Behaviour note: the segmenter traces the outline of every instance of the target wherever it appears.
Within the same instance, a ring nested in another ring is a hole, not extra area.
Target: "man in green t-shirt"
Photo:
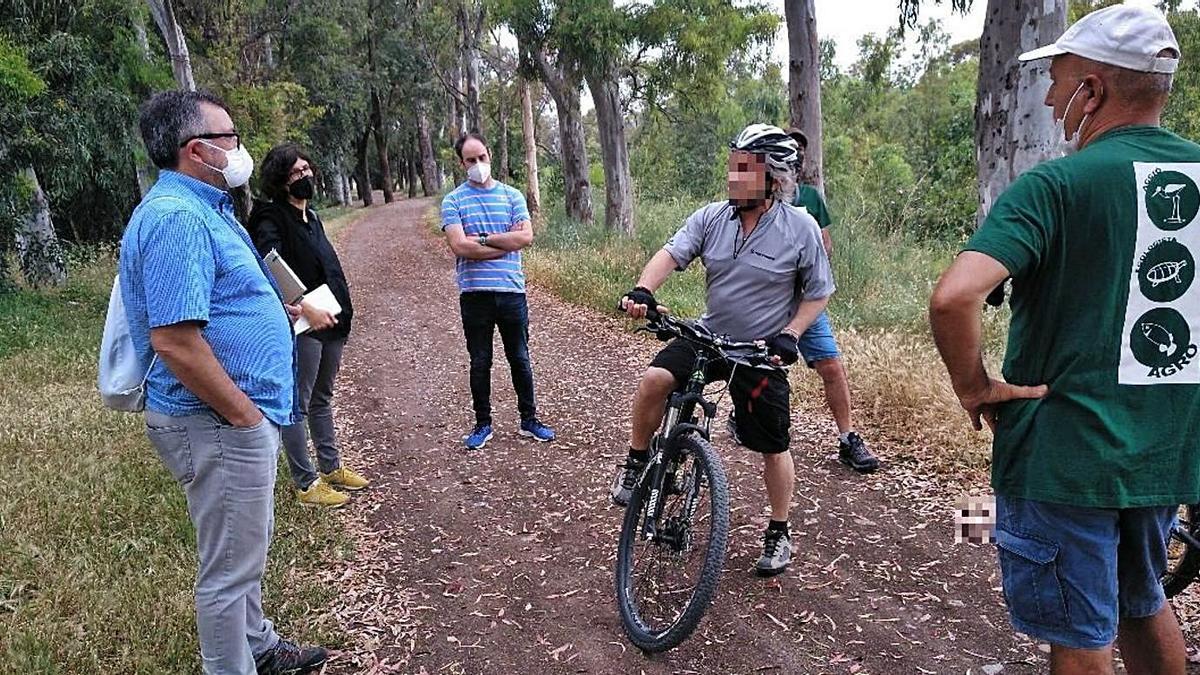
[[[1021,55],[1021,61],[1052,57],[1046,105],[1052,107],[1065,157],[1040,164],[1019,177],[994,204],[984,223],[939,282],[929,305],[934,336],[958,397],[977,430],[984,421],[994,431],[992,477],[997,503],[996,537],[1005,597],[1014,629],[1050,643],[1052,673],[1112,673],[1112,644],[1117,639],[1129,673],[1184,673],[1185,649],[1180,629],[1158,581],[1167,564],[1167,542],[1178,504],[1200,502],[1200,358],[1200,285],[1196,283],[1196,252],[1200,254],[1200,147],[1158,127],[1181,51],[1166,20],[1155,8],[1119,5],[1092,12],[1073,25],[1052,45]],[[1012,315],[1002,381],[988,377],[980,352],[980,309],[988,293],[1007,277],[1013,278]]]
[[[827,312],[823,311],[798,340],[800,353],[809,367],[814,369],[822,379],[827,404],[834,418],[839,434],[839,460],[859,472],[868,473],[878,469],[879,461],[868,449],[862,438],[852,426],[850,391],[846,372]],[[792,202],[792,206],[803,207],[816,220],[821,230],[822,242],[828,257],[832,257],[832,242],[828,230],[833,221],[821,193],[813,186],[798,183]],[[787,132],[799,145],[798,159],[794,164],[796,175],[800,177],[808,139],[800,129],[792,128]]]

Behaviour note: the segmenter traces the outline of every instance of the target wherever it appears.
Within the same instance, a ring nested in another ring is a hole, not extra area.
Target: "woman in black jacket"
[[[337,316],[301,300],[302,313],[313,328],[297,338],[298,362],[298,386],[303,419],[282,430],[283,443],[291,472],[301,502],[306,505],[336,507],[344,504],[350,498],[339,490],[357,490],[367,486],[368,480],[341,464],[336,441],[332,405],[333,390],[343,351],[350,330],[353,312],[348,286],[338,258],[315,211],[308,206],[314,194],[313,169],[310,159],[298,145],[290,143],[276,146],[268,153],[261,166],[261,190],[270,201],[256,201],[249,219],[248,229],[260,253],[265,257],[273,248],[296,274],[310,292],[326,284],[342,309]],[[307,451],[309,432],[316,450],[319,474],[314,469]]]

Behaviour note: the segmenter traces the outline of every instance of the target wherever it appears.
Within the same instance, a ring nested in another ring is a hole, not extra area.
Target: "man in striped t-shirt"
[[[551,441],[556,437],[554,431],[537,420],[532,369],[528,348],[528,311],[520,250],[532,243],[533,234],[525,199],[518,190],[492,179],[490,173],[490,154],[481,135],[469,132],[456,142],[455,149],[469,179],[447,195],[441,205],[442,228],[456,257],[456,272],[460,293],[460,308],[470,361],[470,383],[476,420],[475,428],[463,439],[467,449],[480,449],[492,436],[490,393],[493,335],[498,327],[510,367],[521,420],[519,434],[541,441]]]

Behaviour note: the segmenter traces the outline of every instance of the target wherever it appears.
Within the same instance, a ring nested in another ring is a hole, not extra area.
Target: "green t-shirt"
[[[1000,410],[993,448],[992,484],[997,494],[1071,505],[1114,508],[1200,502],[1200,366],[1196,343],[1200,341],[1200,295],[1194,250],[1200,253],[1200,146],[1157,127],[1136,126],[1110,131],[1074,155],[1041,164],[1020,176],[996,202],[983,225],[964,248],[991,256],[1005,266],[1013,277],[1012,318],[1003,370],[1006,381],[1024,385],[1050,385],[1045,399],[1009,402]]]
[[[817,222],[820,228],[824,229],[834,223],[821,194],[814,186],[801,184],[797,188],[795,195],[792,201],[792,206],[805,208],[808,212]]]

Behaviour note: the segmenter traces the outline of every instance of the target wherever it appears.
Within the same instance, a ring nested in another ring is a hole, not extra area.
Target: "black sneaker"
[[[647,462],[631,458],[627,458],[626,462],[622,465],[615,477],[610,492],[612,503],[623,507],[628,505],[633,490],[646,466]]]
[[[847,440],[839,442],[839,460],[860,473],[871,473],[879,467],[879,461],[867,448],[861,437],[855,432],[850,432],[847,436]]]
[[[791,546],[789,534],[781,530],[774,530],[768,529],[764,535],[763,553],[756,565],[756,573],[760,576],[774,576],[784,571],[790,563],[791,553]]]
[[[256,671],[258,675],[300,675],[311,672],[321,667],[328,660],[328,653],[324,648],[318,647],[299,646],[281,638],[274,647],[256,658]]]

